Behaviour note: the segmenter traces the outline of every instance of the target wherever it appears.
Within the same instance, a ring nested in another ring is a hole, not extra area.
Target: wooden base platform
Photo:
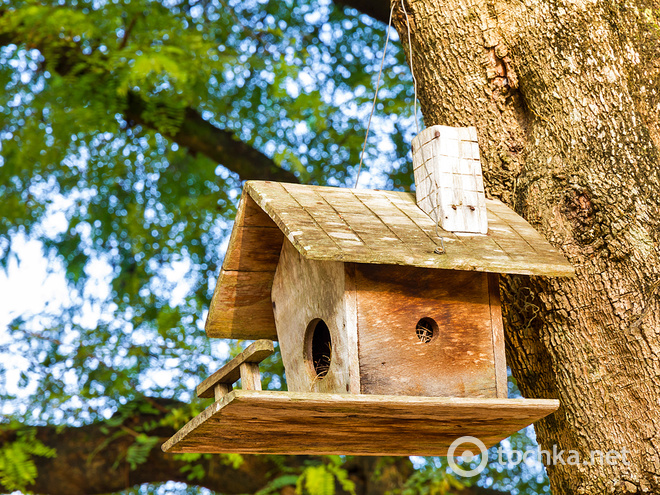
[[[513,433],[555,411],[560,403],[556,400],[534,399],[499,399],[390,396],[234,390],[216,402],[188,423],[162,446],[164,452],[283,454],[422,455],[445,456],[451,443],[460,436],[478,437],[488,447],[496,444]],[[459,447],[455,454],[463,453]]]

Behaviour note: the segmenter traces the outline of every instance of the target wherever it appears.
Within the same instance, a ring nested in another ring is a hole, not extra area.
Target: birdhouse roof
[[[567,260],[521,217],[498,200],[487,200],[488,234],[461,234],[444,231],[416,205],[414,193],[328,187],[257,181],[249,181],[245,185],[224,262],[206,322],[206,333],[210,337],[253,339],[263,338],[276,339],[276,334],[270,292],[283,241],[285,236],[306,259],[377,264],[406,265],[438,269],[469,270],[499,273],[556,276],[571,276],[575,272]],[[434,252],[442,246],[438,234],[443,238],[446,254]]]

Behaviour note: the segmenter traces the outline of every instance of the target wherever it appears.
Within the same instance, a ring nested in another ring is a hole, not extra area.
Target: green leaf
[[[37,469],[34,461],[34,457],[42,457],[51,458],[55,457],[56,453],[55,449],[46,446],[40,441],[36,439],[36,429],[20,429],[16,431],[16,440],[12,442],[4,442],[0,447],[0,484],[10,491],[17,490],[26,491],[29,485],[33,484],[37,475]],[[4,430],[12,431],[15,428],[9,427]]]
[[[136,470],[137,466],[146,462],[150,452],[159,442],[159,437],[153,436],[148,436],[144,434],[141,434],[135,437],[135,441],[128,449],[125,458],[132,470]]]
[[[263,488],[255,493],[254,495],[267,495],[276,494],[280,492],[280,490],[286,486],[296,486],[299,476],[291,474],[287,474],[285,475],[279,476],[271,481]]]

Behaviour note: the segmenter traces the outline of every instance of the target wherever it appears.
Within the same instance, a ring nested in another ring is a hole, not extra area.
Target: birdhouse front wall
[[[499,318],[499,304],[492,315],[487,273],[447,270],[432,270],[412,267],[357,264],[355,270],[357,297],[357,315],[361,392],[366,394],[471,397],[498,397],[497,364],[506,379],[505,363],[497,361],[493,336],[493,317]]]

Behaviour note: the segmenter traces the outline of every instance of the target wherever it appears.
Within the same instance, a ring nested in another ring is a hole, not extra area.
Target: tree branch
[[[126,47],[132,31],[137,21],[138,17],[136,14],[131,20],[128,26],[125,28],[124,35],[121,42],[119,46],[119,50],[121,50]]]
[[[298,178],[291,172],[280,167],[269,157],[246,143],[239,140],[233,132],[218,128],[203,118],[196,109],[189,107],[184,110],[183,121],[175,134],[166,135],[170,139],[194,154],[201,154],[222,165],[239,176],[243,180],[275,180],[285,182],[299,182]],[[51,66],[61,76],[67,75],[74,67],[78,67],[86,62],[81,45],[72,42],[69,44],[60,46],[53,56],[57,61]],[[157,123],[147,117],[145,110],[146,102],[140,97],[129,92],[125,117],[129,121],[158,131]],[[32,40],[23,40],[20,31],[6,31],[0,32],[0,46],[28,44],[32,48],[37,48],[45,57],[48,51],[43,37]],[[7,9],[0,9],[0,17],[12,14]]]
[[[382,22],[387,24],[389,19],[390,3],[386,0],[334,0],[337,5],[353,8]]]
[[[242,180],[258,179],[263,180],[274,180],[284,182],[300,182],[294,174],[276,165],[274,161],[260,151],[237,139],[236,135],[229,131],[218,128],[202,118],[199,112],[192,108],[185,108],[184,117],[176,133],[172,134],[164,134],[171,140],[194,153],[202,154],[226,167],[240,176]],[[151,121],[145,111],[146,103],[141,97],[133,93],[129,93],[124,117],[131,123],[150,128],[157,128],[156,123]]]

